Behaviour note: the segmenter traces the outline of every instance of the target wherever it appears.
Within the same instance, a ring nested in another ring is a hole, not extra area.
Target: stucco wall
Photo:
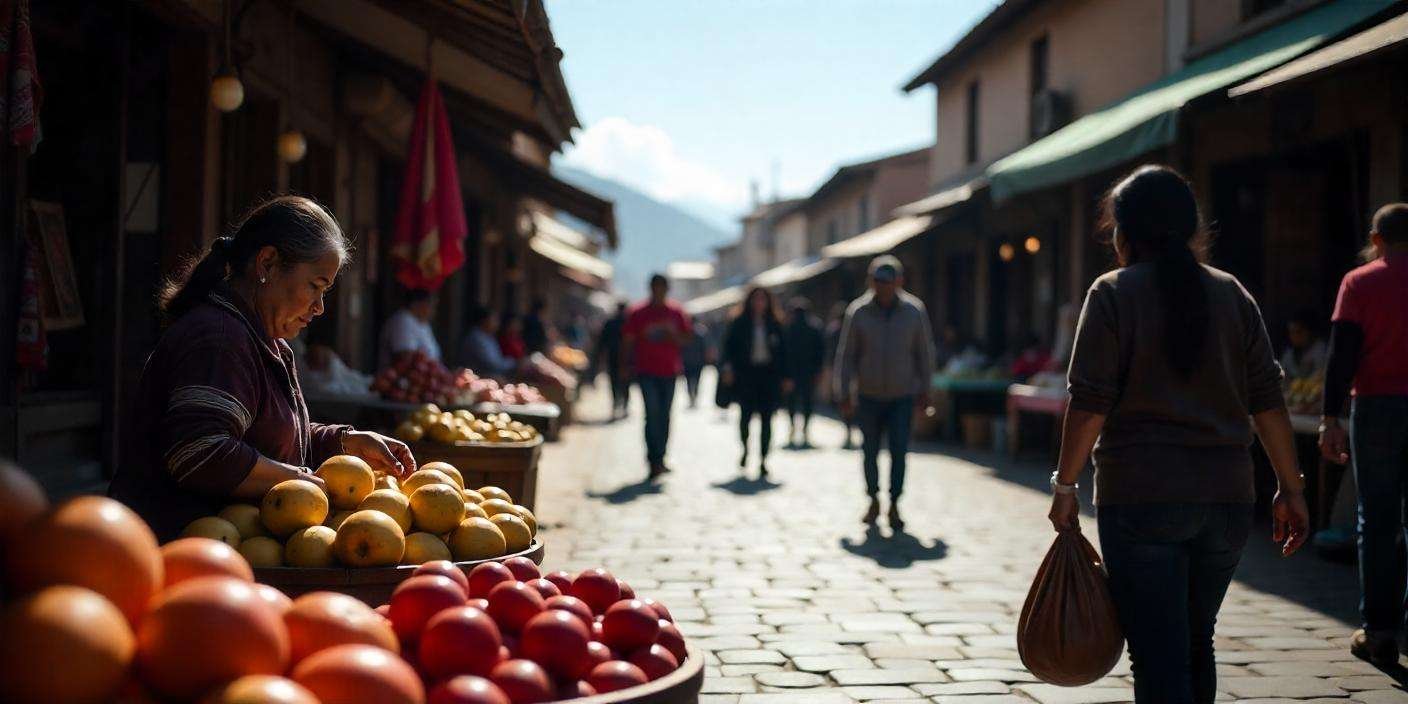
[[[785,216],[777,221],[774,230],[775,243],[773,264],[778,265],[808,255],[807,220],[803,211],[797,210]]]
[[[1086,0],[1079,2],[1047,3],[1034,11],[976,55],[963,68],[947,76],[937,90],[937,140],[930,170],[931,187],[943,184],[969,168],[965,158],[965,118],[968,84],[976,78],[980,83],[978,164],[993,160],[1028,144],[1030,111],[1030,44],[1044,34],[1048,36],[1048,88],[1069,94],[1075,117],[1101,108],[1165,73],[1164,0]]]

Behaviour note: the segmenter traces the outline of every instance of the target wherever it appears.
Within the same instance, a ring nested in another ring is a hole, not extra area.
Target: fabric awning
[[[1226,87],[1284,63],[1319,46],[1345,30],[1393,4],[1394,0],[1334,0],[1201,58],[1111,106],[1085,116],[991,165],[987,171],[993,200],[999,202],[1019,194],[1054,185],[1110,168],[1175,141],[1178,111],[1191,100]]]
[[[938,192],[916,201],[901,206],[895,209],[894,214],[898,216],[908,216],[932,214],[952,207],[968,201],[981,190],[987,187],[988,183],[986,178],[981,176],[958,185]]]
[[[804,281],[829,271],[839,265],[839,261],[827,258],[806,257],[790,261],[767,270],[757,275],[752,279],[751,284],[766,288],[772,288]]]
[[[821,253],[825,257],[840,259],[874,256],[889,251],[900,244],[926,231],[935,219],[930,215],[917,215],[897,218],[868,231],[823,248]]]
[[[695,298],[685,303],[684,308],[690,315],[702,315],[735,305],[743,301],[747,288],[743,285],[736,285]]]
[[[534,212],[533,217],[535,232],[529,241],[529,246],[534,252],[559,265],[570,272],[589,275],[603,282],[611,280],[613,269],[611,264],[593,255],[578,248],[564,238],[570,238],[574,231],[545,214]],[[578,277],[569,275],[571,279],[579,281]],[[567,230],[566,234],[558,230]]]
[[[1235,86],[1227,92],[1230,97],[1238,97],[1297,80],[1350,61],[1363,58],[1383,50],[1392,48],[1408,40],[1408,14],[1404,14],[1295,60],[1245,83]]]

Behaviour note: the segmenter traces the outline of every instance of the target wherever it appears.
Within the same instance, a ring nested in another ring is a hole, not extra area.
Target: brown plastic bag
[[[1018,652],[1022,662],[1030,672],[1045,682],[1062,686],[1081,686],[1098,680],[1113,669],[1123,652],[1124,640],[1107,584],[1107,576],[1100,556],[1077,529],[1059,532],[1036,574],[1021,613],[1017,629]]]

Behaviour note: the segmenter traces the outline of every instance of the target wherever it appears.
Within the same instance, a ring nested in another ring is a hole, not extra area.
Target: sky
[[[840,165],[932,144],[936,135],[933,88],[903,94],[900,87],[937,57],[995,5],[998,0],[546,0],[555,41],[565,51],[562,67],[583,128],[557,161],[628,184],[660,200],[683,207],[731,231],[750,203],[750,182],[756,181],[765,200],[778,189],[783,197],[807,195]]]

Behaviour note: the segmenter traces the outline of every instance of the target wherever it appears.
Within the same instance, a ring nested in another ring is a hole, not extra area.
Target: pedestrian
[[[677,303],[668,299],[668,280],[662,275],[656,274],[651,277],[649,298],[629,309],[623,328],[623,373],[634,380],[640,390],[645,409],[644,433],[647,452],[648,480],[654,480],[669,470],[665,463],[673,399],[678,378],[682,374],[681,349],[690,341],[692,328],[688,317]]]
[[[928,315],[923,302],[903,289],[903,268],[898,259],[889,255],[874,257],[869,266],[870,291],[848,305],[836,354],[835,391],[843,416],[854,417],[861,431],[864,475],[870,503],[862,521],[873,525],[880,512],[878,459],[882,438],[887,440],[890,459],[889,509],[888,522],[893,532],[901,531],[904,525],[898,506],[904,484],[907,454],[914,409],[927,407],[935,354]]]
[[[429,321],[433,317],[436,305],[436,296],[431,292],[419,289],[410,289],[405,292],[405,305],[388,318],[382,330],[379,343],[378,362],[380,367],[388,367],[401,355],[418,351],[435,361],[441,361],[441,350]]]
[[[1057,531],[1078,530],[1077,479],[1093,450],[1099,536],[1116,612],[1128,644],[1137,702],[1211,703],[1217,694],[1213,642],[1215,620],[1251,529],[1256,494],[1249,448],[1254,425],[1280,484],[1272,504],[1273,538],[1288,556],[1307,538],[1308,516],[1291,426],[1281,387],[1281,375],[1258,306],[1235,277],[1201,263],[1207,240],[1195,197],[1185,178],[1170,168],[1150,165],[1138,169],[1114,186],[1102,203],[1119,268],[1098,278],[1089,289],[1079,320],[1068,376],[1071,399],[1064,422],[1059,463],[1050,480],[1054,495],[1049,518]]]
[[[740,410],[740,434],[742,453],[739,462],[740,471],[746,471],[751,422],[755,415],[759,420],[759,479],[765,481],[768,476],[766,462],[771,444],[771,429],[773,418],[783,395],[791,390],[791,380],[785,376],[784,367],[787,353],[782,322],[771,293],[764,287],[752,287],[727,327],[723,341],[721,383],[732,387],[732,396]]]
[[[790,304],[790,318],[785,332],[786,352],[783,371],[785,376],[793,381],[793,388],[787,399],[789,427],[789,448],[810,448],[809,428],[816,388],[820,378],[824,361],[825,346],[822,332],[810,313],[810,304],[805,298],[797,297]]]
[[[1352,460],[1353,476],[1358,488],[1358,558],[1362,595],[1360,606],[1362,627],[1351,635],[1350,649],[1353,654],[1384,667],[1398,663],[1398,640],[1404,625],[1404,594],[1399,593],[1398,565],[1403,551],[1396,542],[1405,529],[1403,507],[1408,505],[1408,203],[1394,203],[1380,208],[1373,218],[1368,253],[1372,261],[1349,272],[1342,280],[1332,318],[1320,439],[1321,454],[1340,465]],[[1350,411],[1348,430],[1339,422],[1347,407]]]
[[[627,305],[623,302],[618,302],[614,315],[603,323],[597,338],[594,353],[594,364],[597,369],[605,368],[608,377],[612,399],[611,421],[615,421],[626,417],[629,398],[629,378],[623,374],[622,354],[622,332],[626,317]]]
[[[682,350],[681,355],[689,409],[697,408],[697,403],[700,379],[703,369],[708,363],[708,352],[707,341],[709,329],[703,322],[696,320],[693,323],[693,333],[689,343]]]
[[[825,360],[832,360],[832,373],[834,377],[837,358],[836,354],[841,338],[841,333],[846,311],[846,303],[838,302],[832,307],[825,331]],[[853,449],[855,445],[854,438],[855,428],[854,417],[841,413],[845,429],[842,449]],[[839,409],[842,400],[833,393],[831,397],[831,403]]]

